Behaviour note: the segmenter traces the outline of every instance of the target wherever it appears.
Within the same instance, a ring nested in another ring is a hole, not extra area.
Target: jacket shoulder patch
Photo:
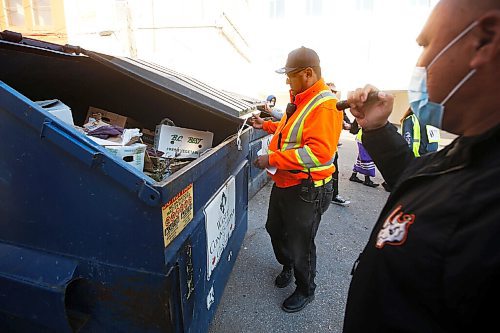
[[[398,246],[403,244],[406,240],[408,232],[410,226],[415,220],[415,214],[406,214],[401,211],[402,206],[398,205],[386,219],[382,227],[377,236],[376,243],[376,248],[382,248],[385,244]]]

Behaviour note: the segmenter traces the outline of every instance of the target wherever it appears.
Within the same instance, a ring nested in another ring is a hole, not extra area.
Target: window
[[[23,26],[25,23],[25,15],[23,5],[23,0],[4,0],[5,8],[6,9],[7,23],[10,26]]]
[[[52,26],[52,19],[51,0],[32,0],[33,18],[33,22],[34,26],[43,27],[48,26]]]
[[[322,13],[322,0],[307,0],[306,9],[306,11],[307,15],[314,16],[320,16]]]
[[[285,0],[272,0],[269,2],[270,6],[270,17],[273,18],[279,18],[284,17],[285,8],[284,1]]]

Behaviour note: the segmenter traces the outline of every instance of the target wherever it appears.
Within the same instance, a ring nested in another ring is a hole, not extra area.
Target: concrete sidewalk
[[[281,290],[274,286],[274,278],[282,269],[274,257],[269,237],[265,229],[271,181],[249,201],[249,224],[246,236],[213,321],[209,333],[258,333],[271,332],[275,333],[308,332],[341,332],[346,298],[351,277],[350,272],[353,264],[368,239],[369,234],[388,195],[382,186],[371,188],[348,180],[357,155],[357,147],[352,135],[343,130],[341,138],[342,145],[339,149],[340,195],[352,201],[348,207],[332,205],[323,216],[316,239],[317,253],[318,257],[316,282],[318,286],[315,300],[300,312],[289,314],[281,310],[281,302],[293,292],[295,284]],[[374,181],[378,183],[384,182],[378,171]]]

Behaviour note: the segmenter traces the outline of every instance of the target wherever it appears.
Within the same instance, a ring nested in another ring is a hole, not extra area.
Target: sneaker
[[[351,201],[343,199],[340,195],[335,196],[337,197],[332,198],[332,203],[342,206],[347,206],[351,203],[349,202]]]

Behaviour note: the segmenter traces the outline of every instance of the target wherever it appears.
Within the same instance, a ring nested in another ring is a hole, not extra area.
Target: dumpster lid
[[[154,63],[143,60],[124,57],[117,57],[86,50],[82,52],[92,59],[118,70],[127,75],[141,80],[147,84],[149,84],[158,89],[165,90],[188,103],[194,103],[199,105],[220,116],[221,112],[227,117],[239,122],[243,119],[247,118],[250,113],[257,110],[256,105],[226,92],[217,89],[194,78]]]
[[[67,45],[60,45],[31,38],[25,38],[21,34],[5,30],[0,33],[0,43],[15,44],[20,44],[26,47],[41,49],[46,52],[73,54],[79,55],[83,54],[96,61],[136,79],[143,81],[144,83],[173,95],[187,103],[202,106],[210,112],[229,119],[239,123],[248,117],[252,112],[257,110],[256,104],[233,93],[229,93],[215,88],[196,79],[157,64],[138,59],[133,59],[125,57],[118,57],[87,50],[77,46]]]

